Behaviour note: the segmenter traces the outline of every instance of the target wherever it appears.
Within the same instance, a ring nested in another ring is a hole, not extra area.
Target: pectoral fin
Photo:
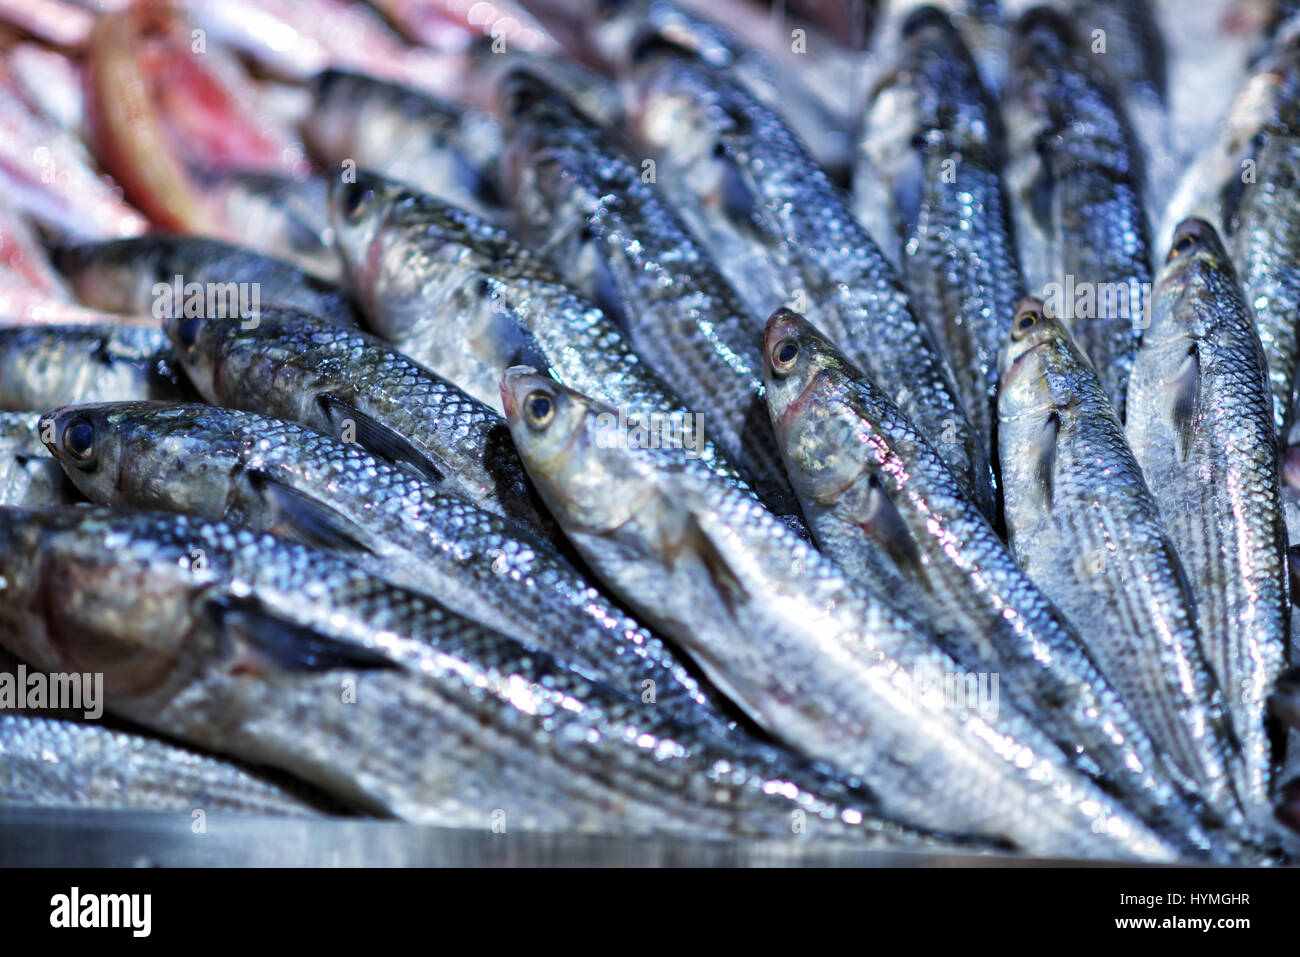
[[[1171,419],[1175,432],[1180,456],[1185,462],[1194,443],[1200,379],[1199,352],[1193,343],[1173,377],[1166,382],[1170,397]]]
[[[280,481],[265,471],[254,469],[247,472],[250,484],[264,502],[272,522],[272,530],[309,544],[332,549],[374,551],[370,535],[365,529],[330,506]]]
[[[1031,452],[1034,478],[1043,500],[1044,506],[1049,512],[1052,507],[1054,495],[1054,476],[1058,447],[1060,423],[1059,415],[1053,411],[1047,418],[1034,441]]]
[[[223,596],[209,600],[206,609],[208,614],[221,628],[228,645],[226,651],[231,673],[266,677],[281,674],[321,672],[335,670],[394,670],[403,667],[400,663],[376,651],[332,638],[302,624],[290,621],[267,609],[255,598]]]
[[[317,402],[336,434],[346,441],[354,441],[372,454],[401,467],[430,482],[441,483],[445,474],[422,452],[405,437],[331,394],[325,393],[317,397]]]

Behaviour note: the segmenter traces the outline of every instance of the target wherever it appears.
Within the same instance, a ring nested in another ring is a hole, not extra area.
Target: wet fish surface
[[[1240,776],[1240,751],[1227,714],[1223,692],[1201,644],[1194,599],[1175,546],[1165,532],[1156,503],[1093,368],[1058,321],[1045,314],[1041,300],[1026,299],[1014,315],[1003,365],[999,437],[1007,527],[1012,551],[1028,574],[1071,620],[1104,671],[1163,754],[1168,754],[1207,800],[1224,814],[1239,814],[1231,779]]]
[[[1210,225],[1194,218],[1180,225],[1156,288],[1152,319],[1130,381],[1127,437],[1158,505],[1163,523],[1181,558],[1194,596],[1204,649],[1217,676],[1245,758],[1245,777],[1236,785],[1243,802],[1262,804],[1267,800],[1270,748],[1264,722],[1265,700],[1283,666],[1288,636],[1289,603],[1285,560],[1286,532],[1279,489],[1278,453],[1266,363],[1253,317],[1221,240]]]
[[[40,412],[0,412],[0,505],[37,507],[51,505],[72,504],[81,498],[65,477],[58,462],[52,458],[41,441],[38,426]]]

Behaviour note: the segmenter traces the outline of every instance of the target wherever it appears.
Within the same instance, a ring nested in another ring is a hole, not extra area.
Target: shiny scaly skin
[[[558,540],[552,521],[539,510],[500,415],[374,336],[335,326],[314,316],[289,310],[263,309],[256,328],[245,329],[239,320],[180,320],[200,325],[194,346],[188,349],[177,342],[178,321],[170,318],[164,323],[187,373],[207,402],[294,421],[332,435],[338,434],[318,402],[321,395],[331,395],[406,438],[444,472],[441,487],[486,510],[517,521]]]
[[[1164,859],[1178,852],[1074,769],[1059,748],[1018,711],[1004,704],[994,716],[944,706],[943,697],[913,687],[913,674],[946,675],[960,670],[921,627],[849,582],[840,568],[813,550],[755,502],[697,467],[684,468],[654,450],[599,448],[596,444],[598,405],[527,370],[511,370],[502,386],[512,432],[540,491],[589,565],[609,586],[694,656],[714,682],[768,731],[791,747],[865,781],[889,812],[943,830],[1000,836],[1037,855]],[[535,391],[551,396],[555,415],[546,428],[528,417]]]
[[[1143,98],[1163,106],[1167,100],[1166,48],[1154,7],[1148,0],[1069,0],[1068,5],[1070,15],[1080,34],[1091,42],[1094,30],[1104,30],[1106,45],[1104,52],[1096,54],[1115,81],[1117,88],[1127,96]]]
[[[943,343],[971,424],[987,441],[991,456],[997,385],[997,364],[1006,321],[1025,290],[1008,205],[1001,181],[1004,145],[999,112],[980,84],[978,71],[959,35],[942,15],[919,20],[904,40],[898,82],[905,84],[916,106],[908,149],[915,151],[922,184],[917,220],[904,238],[903,265],[916,314],[928,321],[936,338]]]
[[[1217,677],[1245,757],[1245,776],[1236,786],[1243,801],[1260,804],[1267,801],[1270,749],[1264,722],[1265,700],[1283,666],[1288,630],[1289,604],[1285,562],[1286,534],[1280,494],[1277,443],[1266,363],[1252,313],[1221,243],[1206,225],[1190,251],[1175,256],[1161,271],[1154,297],[1153,319],[1136,360],[1130,386],[1126,435],[1155,498],[1166,529],[1181,558],[1195,600],[1203,646]],[[1189,444],[1183,449],[1174,412],[1173,384],[1186,377],[1191,355],[1196,358],[1195,399],[1187,428]]]
[[[422,92],[357,73],[328,69],[314,79],[315,108],[304,122],[304,134],[316,158],[333,167],[350,160],[353,167],[371,168],[483,215],[492,215],[500,201],[496,170],[501,146],[500,129],[488,113],[465,108]],[[328,174],[336,181],[342,172],[336,168]]]
[[[344,293],[337,287],[285,261],[215,239],[186,235],[152,235],[143,237],[81,244],[55,249],[53,259],[82,303],[111,312],[162,317],[160,308],[167,303],[154,293],[155,284],[172,285],[179,274],[182,284],[242,284],[250,298],[255,284],[260,307],[279,306],[309,311],[344,327],[356,326],[356,312]],[[185,301],[171,304],[178,315]]]
[[[50,455],[40,440],[37,425],[40,412],[0,412],[0,505],[17,506],[39,506],[71,504],[79,499],[64,477],[62,467]]]
[[[231,763],[161,741],[99,725],[21,713],[0,713],[0,805],[28,805],[54,807],[141,809],[184,813],[188,817],[195,808],[208,813],[236,813],[310,817],[318,812],[301,799]]]
[[[1087,645],[1018,564],[987,520],[965,496],[933,446],[872,381],[857,369],[802,317],[782,309],[769,320],[766,338],[769,356],[785,342],[798,343],[799,354],[793,365],[780,372],[769,362],[768,393],[773,423],[816,544],[827,556],[871,587],[879,599],[907,610],[933,630],[943,648],[966,668],[1000,674],[1000,692],[1077,762],[1082,772],[1097,774],[1147,820],[1176,833],[1202,834],[1186,788],[1170,783],[1177,775],[1169,768],[1113,682],[1107,680]],[[880,519],[887,510],[898,518]]]
[[[1086,294],[1086,283],[1097,292],[1091,316],[1074,316],[1076,302],[1065,302],[1061,318],[1098,371],[1106,394],[1121,418],[1125,418],[1126,386],[1143,329],[1148,302],[1144,289],[1152,280],[1149,226],[1144,205],[1144,173],[1139,144],[1118,101],[1059,16],[1040,7],[1017,22],[1013,44],[1013,66],[1010,89],[1017,110],[1030,118],[1018,150],[1037,150],[1047,178],[1049,221],[1036,223],[1051,250],[1049,282],[1064,284],[1073,276],[1077,296]]]
[[[720,147],[741,176],[752,203],[723,228],[747,232],[765,247],[771,265],[788,289],[782,300],[769,302],[763,314],[803,293],[809,312],[833,340],[879,382],[935,443],[974,499],[991,515],[994,508],[986,439],[977,435],[967,418],[951,370],[928,328],[917,320],[896,271],[852,213],[848,203],[783,119],[719,69],[671,55],[645,62],[640,76],[637,134],[659,158],[659,178],[681,186],[690,182],[686,166],[698,159],[703,140],[706,158]],[[711,197],[695,194],[690,200],[703,204]]]
[[[42,411],[63,403],[142,399],[178,399],[192,396],[192,390],[184,383],[166,335],[156,328],[105,323],[91,324],[0,327],[0,408],[13,411]]]
[[[617,309],[628,343],[662,381],[673,385],[689,409],[705,415],[706,434],[750,482],[760,497],[780,516],[797,516],[797,507],[766,420],[761,372],[762,358],[754,321],[698,242],[667,207],[654,186],[642,181],[640,169],[619,152],[606,134],[535,77],[517,70],[506,78],[502,93],[510,193],[519,233],[526,242],[544,249],[551,264],[582,293],[607,309]],[[600,295],[600,273],[613,276],[615,303]]]
[[[281,769],[359,809],[438,826],[694,836],[789,836],[797,810],[811,833],[890,845],[933,845],[935,837],[878,818],[855,792],[814,769],[771,763],[771,747],[744,751],[653,711],[554,658],[452,614],[425,596],[389,585],[333,556],[250,532],[167,515],[65,509],[41,511],[8,510],[0,524],[0,570],[9,586],[0,597],[0,642],[38,667],[103,671],[108,711],[191,744]],[[250,604],[298,628],[263,642],[231,608]]]
[[[1297,361],[1300,357],[1300,274],[1297,264],[1300,255],[1300,44],[1287,49],[1274,70],[1278,80],[1272,97],[1275,106],[1254,139],[1255,182],[1241,186],[1241,197],[1233,217],[1230,247],[1247,302],[1252,305],[1268,365],[1275,423],[1281,432],[1290,427]]]
[[[634,415],[669,415],[679,425],[689,410],[683,401],[652,372],[605,313],[566,284],[552,268],[503,229],[437,199],[361,171],[356,182],[375,194],[360,219],[350,220],[334,203],[340,245],[365,312],[368,324],[406,354],[452,379],[483,401],[500,409],[499,379],[507,367],[519,364],[545,366],[552,375],[575,389]],[[707,421],[698,457],[719,474],[738,482],[738,476],[709,438]],[[543,355],[541,364],[513,359],[525,334]],[[483,394],[490,381],[491,401]]]
[[[690,669],[655,637],[609,600],[546,543],[515,524],[469,504],[370,455],[354,444],[344,443],[300,425],[251,413],[195,404],[125,403],[67,408],[46,414],[53,452],[74,484],[92,501],[100,505],[184,513],[200,519],[224,521],[312,544],[310,528],[284,512],[258,485],[258,476],[270,476],[352,527],[363,550],[348,551],[347,558],[399,585],[435,596],[452,611],[584,667],[611,686],[639,698],[653,681],[654,705],[679,718],[724,728],[716,694],[704,691]],[[68,453],[63,440],[68,425],[81,419],[94,429],[93,453],[86,462]]]
[[[1229,818],[1240,814],[1229,772],[1239,775],[1241,756],[1227,716],[1223,693],[1201,645],[1193,598],[1176,550],[1162,526],[1157,506],[1094,370],[1057,321],[1042,314],[1039,303],[1036,327],[1009,342],[1000,401],[999,441],[1006,524],[1013,553],[1028,575],[1072,622],[1098,664],[1163,754],[1167,754],[1212,806]],[[1049,471],[1050,494],[1044,486],[1043,464]]]

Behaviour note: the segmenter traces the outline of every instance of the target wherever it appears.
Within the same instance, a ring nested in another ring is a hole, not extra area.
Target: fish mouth
[[[1011,379],[1028,357],[1049,344],[1048,340],[1042,339],[1027,348],[1008,364],[1001,377],[1000,386],[1006,389]]]

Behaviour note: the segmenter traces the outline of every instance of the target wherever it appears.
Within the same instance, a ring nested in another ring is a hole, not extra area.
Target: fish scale
[[[1031,720],[1006,703],[992,713],[953,707],[915,680],[915,675],[962,675],[962,667],[939,649],[928,630],[849,582],[842,570],[798,538],[755,502],[698,467],[682,468],[655,450],[599,448],[594,424],[603,407],[540,375],[516,368],[502,386],[513,435],[539,490],[591,568],[620,596],[693,655],[714,683],[780,741],[865,782],[894,813],[949,831],[972,831],[1011,840],[1029,853],[1160,858],[1176,852],[1126,808],[1097,788]]]
[[[1046,276],[1029,276],[1032,282],[1061,284],[1060,317],[1097,370],[1108,398],[1122,419],[1125,415],[1126,385],[1144,326],[1151,275],[1150,235],[1144,203],[1145,177],[1140,145],[1106,79],[1088,59],[1068,23],[1050,9],[1036,8],[1016,22],[1010,108],[1018,161],[1033,170],[1021,201],[1028,209],[1017,222],[1024,227],[1021,243],[1035,243],[1049,252]],[[1081,315],[1069,295],[1071,288],[1083,297]]]
[[[1043,315],[1040,301],[1028,299],[1017,313],[1004,364],[999,430],[1007,524],[1012,550],[1028,574],[1073,622],[1102,669],[1153,739],[1212,806],[1231,819],[1241,816],[1229,775],[1240,776],[1241,756],[1227,716],[1223,693],[1202,647],[1194,600],[1177,553],[1160,520],[1160,512],[1094,370],[1056,319]]]
[[[603,594],[545,542],[503,518],[476,507],[366,453],[363,449],[300,425],[252,413],[195,404],[117,403],[57,409],[41,419],[51,437],[50,447],[74,484],[98,505],[178,512],[211,520],[230,521],[311,544],[341,547],[350,559],[397,584],[436,596],[452,611],[587,668],[611,686],[640,697],[652,689],[651,702],[668,713],[728,733],[725,705],[713,691],[702,689],[693,669]],[[84,459],[69,450],[68,427],[85,423],[93,430],[92,452]]]
[[[89,509],[7,510],[0,531],[0,567],[9,586],[0,596],[0,643],[39,665],[68,667],[88,654],[103,673],[109,711],[190,743],[287,771],[362,809],[423,823],[452,827],[722,836],[789,836],[796,811],[814,834],[884,845],[934,846],[949,839],[879,817],[871,796],[759,745],[748,750],[667,718],[553,657],[454,615],[428,597],[386,583],[332,556],[251,532],[174,516]],[[36,596],[71,580],[79,585],[59,614]]]
[[[524,240],[540,248],[563,276],[620,322],[629,343],[663,381],[671,384],[690,408],[705,415],[708,434],[775,512],[784,516],[797,516],[797,506],[766,423],[756,324],[695,239],[636,168],[598,127],[538,79],[518,68],[502,83],[502,110],[507,139],[507,166],[516,226]]]
[[[393,182],[360,170],[355,185],[366,198],[349,214],[338,190],[335,205],[340,245],[363,302],[368,324],[411,357],[452,378],[483,401],[500,408],[499,379],[507,367],[519,364],[533,365],[643,421],[664,420],[677,436],[692,422],[684,402],[652,372],[605,313],[566,284],[550,266],[506,232],[468,212]],[[700,428],[702,441],[692,451],[721,475],[740,482],[740,476]],[[516,357],[529,348],[538,352],[540,360]]]
[[[287,419],[333,435],[347,435],[347,422],[352,421],[356,440],[371,451],[417,469],[448,491],[486,509],[540,531],[550,540],[562,541],[553,524],[536,503],[501,416],[379,339],[294,310],[266,308],[253,329],[234,319],[168,318],[163,325],[177,347],[177,357],[198,390],[210,402]],[[332,414],[322,403],[330,397],[340,403]],[[374,438],[363,428],[366,422],[377,423]]]
[[[761,315],[797,298],[806,300],[806,311],[848,355],[879,382],[939,448],[969,493],[989,515],[994,509],[986,442],[972,430],[951,371],[929,328],[918,321],[898,274],[850,210],[846,197],[832,183],[785,121],[720,69],[672,54],[643,62],[638,80],[637,135],[656,155],[666,187],[681,196],[678,206],[693,204],[708,211],[697,214],[707,227],[729,235],[721,241],[728,250],[757,246],[763,258],[757,265],[778,277],[785,294],[768,302]],[[724,155],[732,188],[721,202],[690,186],[689,165]]]
[[[770,319],[766,337],[769,354],[768,393],[773,421],[816,544],[846,571],[866,581],[880,598],[928,625],[943,648],[965,667],[1000,675],[1000,693],[1038,724],[1087,773],[1096,774],[1150,820],[1166,820],[1171,828],[1199,832],[1199,801],[1149,737],[1138,713],[1095,658],[1095,645],[1085,641],[1014,558],[985,517],[967,499],[933,446],[869,378],[856,369],[810,323],[792,313],[779,311]],[[798,351],[788,366],[778,367],[780,350],[793,345]],[[873,572],[883,567],[890,576],[879,582]]]
[[[1238,792],[1243,801],[1258,804],[1267,801],[1270,747],[1264,723],[1265,699],[1284,663],[1289,607],[1285,559],[1286,533],[1280,493],[1276,435],[1266,362],[1250,308],[1244,300],[1229,258],[1213,228],[1202,220],[1187,220],[1175,233],[1173,251],[1157,282],[1152,324],[1138,355],[1129,389],[1130,413],[1126,434],[1158,505],[1163,522],[1181,558],[1194,595],[1204,649],[1216,673],[1246,761]]]
[[[862,147],[887,150],[875,163],[881,170],[901,162],[906,168],[895,174],[893,186],[900,205],[908,201],[902,194],[920,179],[919,206],[903,237],[903,268],[915,313],[928,323],[936,339],[943,343],[972,426],[992,445],[997,383],[997,363],[1006,321],[1024,290],[1010,211],[1001,181],[1004,148],[999,109],[982,87],[978,70],[956,29],[935,8],[923,8],[904,26],[904,44],[895,70],[875,95],[895,89],[913,105],[903,122],[889,133],[873,132],[869,114]],[[877,147],[873,137],[885,138]]]

